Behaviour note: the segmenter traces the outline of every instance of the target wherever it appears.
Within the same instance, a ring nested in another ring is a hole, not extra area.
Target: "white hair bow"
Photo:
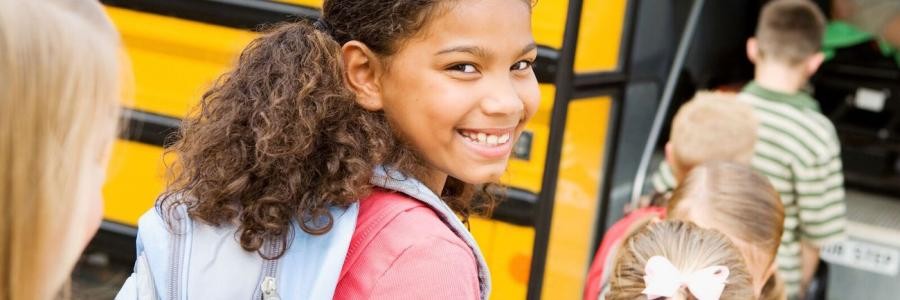
[[[688,274],[682,274],[667,258],[660,256],[653,256],[648,261],[645,267],[645,273],[644,280],[646,288],[641,292],[649,299],[657,299],[663,297],[674,297],[680,287],[686,286],[691,293],[699,300],[718,300],[723,292],[726,281],[729,275],[729,269],[724,266],[713,266]]]

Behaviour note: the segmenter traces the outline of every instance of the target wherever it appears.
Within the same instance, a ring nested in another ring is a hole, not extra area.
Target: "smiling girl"
[[[539,89],[532,67],[537,51],[531,31],[531,2],[523,0],[333,0],[324,2],[322,17],[313,25],[301,22],[278,26],[251,43],[241,56],[235,68],[205,93],[196,113],[184,121],[179,140],[169,150],[177,156],[172,184],[154,209],[140,220],[136,273],[122,292],[150,283],[155,294],[207,298],[273,297],[307,299],[481,299],[489,297],[490,277],[479,248],[456,214],[466,216],[473,211],[472,186],[496,182],[505,171],[512,146],[538,107]],[[151,276],[139,275],[146,269],[155,270]]]

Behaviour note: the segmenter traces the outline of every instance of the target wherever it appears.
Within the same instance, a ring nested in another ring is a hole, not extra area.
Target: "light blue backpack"
[[[140,218],[137,240],[137,259],[134,272],[126,281],[115,299],[119,300],[198,299],[332,299],[338,282],[340,273],[355,229],[360,206],[356,203],[347,208],[332,208],[333,226],[325,235],[312,235],[305,232],[294,222],[289,246],[282,257],[276,260],[265,260],[258,253],[245,251],[236,240],[237,226],[213,226],[187,218],[184,206],[173,210],[172,227],[168,226],[160,215],[161,211],[155,208],[147,212]],[[482,299],[487,299],[490,293],[490,276],[483,255],[468,230],[444,202],[420,182],[412,178],[399,176],[388,176],[385,168],[378,167],[371,182],[376,186],[406,194],[430,206],[458,236],[471,247],[477,260]],[[274,252],[271,248],[275,244],[265,244],[262,250],[267,254]]]
[[[282,295],[286,299],[331,299],[355,228],[358,212],[358,203],[346,209],[333,208],[331,212],[334,218],[333,228],[326,234],[317,236],[306,233],[295,222],[290,246],[281,258],[274,260],[265,260],[258,253],[245,251],[236,240],[236,226],[213,226],[185,218],[185,208],[177,207],[172,229],[164,222],[157,209],[150,210],[140,218],[137,245],[138,256],[132,276],[126,282],[115,299],[280,299]],[[268,254],[273,252],[274,243],[266,243],[262,252]]]

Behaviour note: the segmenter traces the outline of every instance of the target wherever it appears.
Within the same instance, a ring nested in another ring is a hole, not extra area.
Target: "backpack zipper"
[[[170,272],[169,295],[168,299],[173,300],[179,299],[178,294],[181,274],[180,273],[180,266],[182,262],[183,250],[183,243],[186,233],[182,232],[185,226],[183,226],[185,221],[183,216],[178,215],[180,218],[178,224],[179,228],[174,229],[173,235],[170,263]]]
[[[280,296],[278,295],[276,281],[278,259],[264,259],[262,274],[262,279],[260,282],[258,292],[254,298],[254,299],[273,300],[280,300]],[[267,241],[269,253],[268,251],[267,255],[273,255],[277,250],[277,244],[271,241]]]
[[[275,278],[273,277],[266,276],[261,284],[262,296],[262,300],[281,300],[277,293],[276,286]]]

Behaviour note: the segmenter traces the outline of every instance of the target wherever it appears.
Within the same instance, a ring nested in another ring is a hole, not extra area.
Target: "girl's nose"
[[[524,103],[515,87],[514,83],[510,80],[505,80],[494,86],[483,101],[481,101],[481,107],[484,113],[488,115],[516,115],[521,114],[524,109]]]

